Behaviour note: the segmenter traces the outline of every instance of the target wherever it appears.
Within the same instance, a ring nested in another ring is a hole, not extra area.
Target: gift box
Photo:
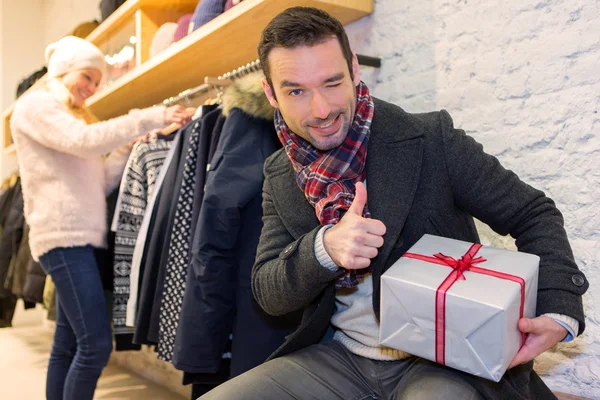
[[[380,344],[393,348],[487,379],[498,382],[524,342],[525,336],[518,329],[518,320],[523,317],[535,318],[539,261],[539,256],[480,245],[426,234],[406,253],[381,276]]]

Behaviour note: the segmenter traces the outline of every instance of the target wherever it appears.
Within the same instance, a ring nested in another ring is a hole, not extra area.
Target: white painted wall
[[[423,0],[419,1],[375,0],[375,13],[347,27],[353,48],[358,53],[383,57],[383,66],[377,70],[365,68],[363,77],[375,96],[394,102],[412,113],[446,108],[453,117],[456,126],[464,129],[482,143],[486,151],[498,157],[504,166],[514,171],[523,179],[553,198],[564,215],[566,228],[579,266],[590,280],[590,291],[583,297],[588,326],[583,336],[568,344],[561,344],[537,359],[536,369],[554,390],[600,399],[600,294],[596,289],[600,284],[600,214],[597,210],[600,203],[600,79],[600,2],[585,0]],[[482,225],[482,242],[514,248],[514,240],[501,238]]]
[[[90,21],[95,19],[100,21],[100,11],[99,6],[100,0],[42,0],[44,3],[44,15],[45,31],[44,36],[46,44],[52,43],[64,36],[81,23]]]
[[[0,109],[4,110],[11,105],[15,98],[15,94],[18,83],[36,69],[40,69],[43,64],[43,54],[42,39],[44,32],[40,23],[42,16],[42,0],[22,0],[16,1],[2,0],[1,6],[2,10],[2,16],[0,26],[0,42],[2,42],[2,71],[0,87]],[[1,164],[3,176],[10,173],[16,169],[16,161],[14,156],[6,160],[2,160]]]

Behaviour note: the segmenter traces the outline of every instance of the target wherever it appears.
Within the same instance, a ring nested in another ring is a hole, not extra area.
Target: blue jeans
[[[40,264],[51,277],[56,287],[57,303],[56,329],[48,367],[46,387],[46,396],[48,400],[92,400],[98,379],[110,356],[112,349],[112,336],[109,317],[98,266],[94,253],[94,248],[90,246],[82,247],[58,248],[51,250],[40,257]]]

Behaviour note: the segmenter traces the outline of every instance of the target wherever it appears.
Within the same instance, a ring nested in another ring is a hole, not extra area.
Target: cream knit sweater
[[[71,114],[63,101],[67,89],[63,85],[53,91],[35,91],[25,95],[17,101],[11,120],[11,128],[16,148],[22,183],[25,217],[30,227],[30,245],[33,258],[38,260],[41,255],[54,248],[90,245],[97,247],[106,247],[107,223],[105,197],[119,182],[131,148],[128,143],[152,130],[164,126],[164,106],[141,110],[133,110],[127,115],[107,121],[88,125]]]

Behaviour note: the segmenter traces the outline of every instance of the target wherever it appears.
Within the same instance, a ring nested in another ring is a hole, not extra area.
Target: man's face
[[[263,79],[263,87],[270,102],[274,107],[279,109],[286,123],[291,131],[309,142],[316,148],[324,151],[339,146],[344,140],[352,123],[356,106],[356,86],[360,82],[358,62],[354,54],[353,59],[354,80],[351,79],[349,69],[336,36],[322,43],[312,46],[302,46],[288,49],[279,47],[272,49],[268,57],[273,89]]]

